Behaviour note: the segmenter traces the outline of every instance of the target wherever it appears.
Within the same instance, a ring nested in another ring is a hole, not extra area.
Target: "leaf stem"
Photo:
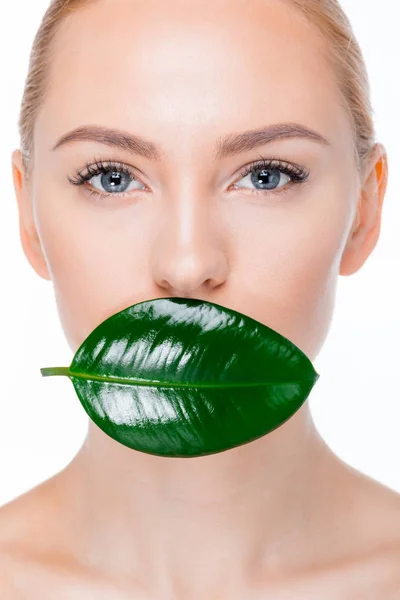
[[[42,376],[68,376],[69,372],[69,367],[49,367],[47,368],[42,368],[40,369]]]

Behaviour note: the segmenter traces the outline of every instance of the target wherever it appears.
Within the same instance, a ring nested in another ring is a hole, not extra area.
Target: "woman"
[[[170,296],[198,298],[233,308],[277,329],[314,360],[329,331],[338,276],[359,271],[378,241],[383,200],[387,181],[387,158],[384,146],[375,142],[365,65],[348,21],[335,0],[254,0],[250,6],[243,2],[169,0],[167,11],[162,1],[55,1],[48,9],[35,40],[21,114],[21,149],[12,152],[13,174],[19,210],[21,239],[25,255],[38,275],[54,284],[61,322],[73,353],[100,322],[123,308],[148,299]],[[345,464],[330,450],[316,430],[307,401],[291,419],[268,435],[229,451],[189,460],[154,456],[123,447],[90,422],[85,444],[65,470],[0,509],[2,598],[206,599],[388,599],[400,598],[400,495]]]

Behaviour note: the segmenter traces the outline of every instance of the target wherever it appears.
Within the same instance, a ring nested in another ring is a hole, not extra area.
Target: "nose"
[[[217,219],[210,208],[203,206],[201,200],[197,203],[183,200],[180,206],[168,207],[168,215],[163,221],[163,225],[155,239],[152,258],[154,279],[158,286],[166,290],[169,296],[185,297],[214,289],[225,281],[228,271],[228,259],[221,230],[217,225]]]

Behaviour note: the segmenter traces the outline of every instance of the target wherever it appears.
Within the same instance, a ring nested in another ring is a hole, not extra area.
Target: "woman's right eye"
[[[79,186],[89,183],[94,190],[88,189],[89,195],[96,195],[103,199],[113,196],[121,197],[127,195],[133,189],[137,189],[141,192],[145,187],[140,188],[134,187],[138,184],[143,186],[136,177],[134,171],[129,167],[123,164],[115,163],[105,163],[98,160],[94,165],[86,164],[86,172],[77,171],[75,178],[68,177],[69,182],[74,185]]]
[[[90,178],[88,181],[94,188],[101,192],[106,191],[104,192],[112,194],[117,193],[124,193],[134,188],[129,189],[129,185],[138,183],[136,179],[132,179],[130,175],[123,171],[108,170]]]

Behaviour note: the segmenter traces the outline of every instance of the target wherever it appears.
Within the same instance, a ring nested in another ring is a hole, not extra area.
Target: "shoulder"
[[[25,569],[26,565],[22,563],[18,564],[20,568],[17,568],[17,563],[8,548],[4,547],[0,549],[0,598],[9,598],[15,600],[25,600],[27,591],[27,588],[24,579],[26,575]]]
[[[0,598],[6,600],[47,600],[62,599],[86,600],[91,597],[97,600],[125,600],[133,596],[122,596],[112,583],[108,581],[99,574],[95,577],[85,571],[78,565],[73,564],[69,557],[61,556],[53,556],[32,552],[32,547],[26,548],[21,541],[0,548]]]
[[[363,598],[363,600],[398,600],[400,597],[400,538],[390,546],[378,548],[369,555],[363,556],[354,561],[353,563],[343,566],[343,598],[350,592],[350,597],[359,598]]]
[[[0,508],[0,600],[52,600],[61,598],[79,600],[94,598],[98,600],[125,600],[132,595],[123,596],[111,581],[98,572],[93,572],[75,560],[73,548],[68,544],[65,530],[69,526],[61,507],[57,505],[57,494],[52,494],[47,481]]]
[[[352,509],[356,517],[356,522],[358,526],[358,534],[365,537],[365,552],[371,551],[379,562],[379,556],[391,556],[395,559],[400,547],[400,493],[367,475],[358,471],[351,469],[357,479],[354,493],[349,497],[353,499]]]
[[[336,597],[346,597],[349,591],[351,598],[363,598],[363,600],[400,600],[400,494],[369,476],[348,466],[348,471],[353,480],[353,485],[348,496],[348,530],[344,531],[343,558],[332,565],[332,568],[327,570],[328,577],[338,578],[339,586],[343,584],[343,592]],[[347,552],[351,547],[356,550]]]
[[[52,564],[51,553],[51,546],[55,549],[53,532],[57,532],[55,525],[57,516],[55,498],[52,493],[53,485],[52,477],[0,507],[0,598],[11,598],[16,600],[35,599],[36,595],[35,588],[41,580],[46,580],[46,571],[50,572],[48,567]],[[40,598],[47,599],[46,592]]]
[[[51,507],[50,488],[51,478],[15,498],[4,505],[0,507],[0,553],[4,548],[19,547],[28,547],[31,541],[38,543],[43,536],[41,534],[47,527],[54,516],[54,508]]]
[[[343,598],[369,600],[400,600],[400,494],[369,476],[340,461],[338,470],[331,469],[333,475],[328,482],[328,495],[323,506],[326,525],[323,531],[316,531],[314,546],[319,549],[318,560],[297,571],[299,577],[294,577],[296,598],[324,598],[324,600],[336,600]]]

